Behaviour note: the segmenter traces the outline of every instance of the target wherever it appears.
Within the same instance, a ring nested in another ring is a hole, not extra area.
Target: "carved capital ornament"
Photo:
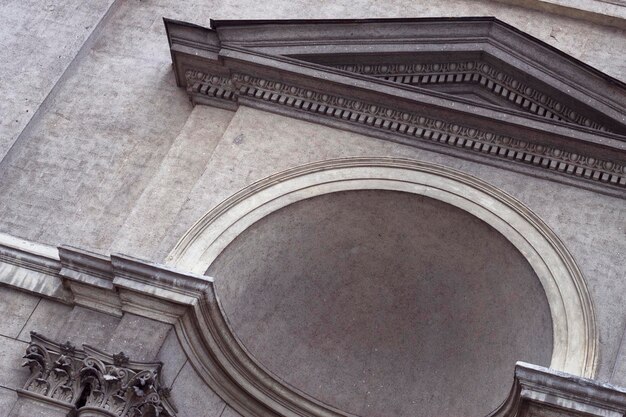
[[[78,416],[139,417],[175,417],[175,409],[168,403],[169,389],[161,384],[159,377],[162,364],[133,362],[122,352],[111,356],[85,345],[80,350],[68,342],[57,344],[32,331],[31,341],[26,351],[23,366],[30,368],[31,374],[20,394],[41,399],[48,399],[65,404],[71,409],[76,409]]]

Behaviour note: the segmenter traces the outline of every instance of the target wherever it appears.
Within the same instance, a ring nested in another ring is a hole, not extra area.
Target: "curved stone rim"
[[[505,236],[525,257],[539,278],[546,294],[552,315],[554,343],[550,368],[591,379],[595,374],[597,351],[597,335],[593,305],[584,279],[573,258],[560,240],[539,217],[512,196],[470,175],[439,165],[398,158],[374,157],[356,157],[329,160],[312,163],[283,171],[260,180],[237,192],[209,211],[187,231],[168,256],[167,264],[202,275],[227,245],[251,225],[271,213],[292,203],[319,195],[341,191],[371,189],[400,191],[424,195],[456,206],[481,219]],[[274,404],[281,408],[292,394],[302,398],[302,394],[276,380],[260,384],[268,389],[263,389],[251,379],[262,369],[265,377],[274,378],[253,359],[238,340],[233,340],[237,346],[227,343],[232,348],[247,355],[236,367],[226,366],[239,375],[230,375],[237,381],[242,377],[260,389],[251,394],[268,406]],[[224,314],[214,293],[216,304],[212,306]],[[223,326],[232,332],[226,320]]]

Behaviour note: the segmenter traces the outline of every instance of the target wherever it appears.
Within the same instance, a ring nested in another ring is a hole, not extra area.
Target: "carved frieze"
[[[175,411],[168,402],[169,389],[161,384],[159,377],[162,364],[133,362],[122,352],[110,356],[86,345],[80,350],[68,342],[57,344],[33,332],[22,364],[30,369],[31,374],[24,387],[23,393],[33,393],[37,397],[49,398],[76,407],[78,414],[127,417],[174,417]]]
[[[404,84],[420,86],[459,84],[463,85],[478,86],[506,100],[518,108],[540,116],[559,121],[563,121],[602,131],[609,131],[606,127],[586,116],[577,112],[561,101],[531,86],[527,83],[510,74],[487,63],[474,61],[427,63],[335,65],[335,68]]]
[[[607,160],[603,160],[564,150],[554,146],[537,144],[517,138],[442,120],[423,116],[416,113],[402,111],[382,105],[310,89],[287,83],[240,73],[233,74],[231,79],[210,74],[197,70],[190,70],[188,91],[193,94],[203,94],[235,101],[240,97],[263,101],[309,113],[320,117],[336,119],[347,123],[358,124],[377,130],[388,132],[415,140],[425,140],[448,146],[505,160],[509,160],[566,174],[622,187],[626,187],[626,165]]]
[[[213,21],[211,29],[165,20],[178,83],[185,88],[194,103],[233,109],[242,104],[413,146],[474,160],[623,197],[626,187],[626,89],[622,83],[492,18],[451,21],[409,19],[358,22],[362,30],[354,31],[354,21],[301,21],[225,22]]]
[[[233,102],[237,102],[237,94],[231,81],[230,77],[207,73],[197,70],[189,69],[185,74],[185,78],[187,82],[187,92],[191,95],[198,95],[207,98],[212,98],[220,100],[224,100]]]

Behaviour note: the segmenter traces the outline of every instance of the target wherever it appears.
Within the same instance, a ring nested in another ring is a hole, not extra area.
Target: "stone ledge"
[[[211,21],[211,29],[165,19],[178,85],[186,89],[192,102],[230,109],[244,105],[438,152],[452,155],[578,186],[611,195],[624,197],[626,188],[625,133],[626,89],[623,84],[542,42],[494,18],[430,18],[414,19]],[[461,93],[447,94],[422,86],[423,77],[439,87],[479,88],[501,101],[499,105],[469,99]],[[470,74],[458,62],[464,59],[477,60]],[[355,64],[362,64],[364,73],[340,69],[361,67]],[[371,73],[372,68],[384,69],[384,75]],[[349,29],[356,23],[361,25],[357,34]],[[407,68],[420,68],[416,73],[406,73]],[[433,69],[426,76],[422,72],[425,67]]]

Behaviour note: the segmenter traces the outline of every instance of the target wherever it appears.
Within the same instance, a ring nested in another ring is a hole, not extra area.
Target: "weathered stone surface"
[[[622,299],[626,291],[626,281],[622,280],[623,268],[614,262],[626,253],[626,240],[622,239],[625,225],[626,203],[620,199],[549,181],[504,171],[500,169],[427,151],[415,149],[243,107],[237,111],[217,148],[203,175],[189,195],[188,200],[162,244],[159,253],[167,253],[175,244],[177,239],[208,210],[233,193],[255,181],[278,171],[313,161],[339,157],[380,155],[405,157],[445,165],[478,177],[502,189],[521,201],[542,218],[572,253],[590,287],[595,306],[600,336],[602,340],[598,376],[601,380],[609,381],[626,317]]]
[[[165,386],[171,387],[176,377],[186,362],[187,358],[179,342],[174,329],[172,328],[169,332],[156,358],[164,364],[161,373],[162,380]]]
[[[24,342],[2,336],[0,336],[0,387],[15,389],[21,388],[28,375],[28,370],[21,367],[22,363],[22,357],[26,348],[27,344]]]
[[[131,314],[125,313],[121,320],[115,329],[107,338],[102,340],[102,342],[109,341],[106,344],[106,350],[114,352],[124,351],[132,360],[141,361],[150,361],[154,360],[172,326],[167,324]]]
[[[66,325],[69,316],[73,308],[68,305],[46,299],[42,299],[35,309],[17,338],[25,342],[30,341],[30,335],[31,331],[35,331],[48,337],[52,338],[56,338],[62,327]]]
[[[238,413],[230,407],[228,406],[227,405],[220,417],[242,417],[241,414]]]
[[[136,203],[154,176],[191,110],[184,93],[174,86],[161,16],[166,16],[206,25],[209,18],[343,18],[487,15],[493,15],[575,56],[585,55],[586,62],[601,69],[609,69],[611,75],[624,79],[626,72],[612,57],[624,55],[623,32],[589,23],[512,6],[484,1],[456,1],[442,3],[402,1],[382,4],[360,1],[356,3],[341,1],[325,7],[303,3],[294,9],[292,2],[280,0],[272,3],[271,11],[255,2],[248,2],[244,8],[238,3],[221,2],[217,3],[135,2],[121,4],[92,50],[76,62],[76,72],[69,77],[46,112],[33,121],[32,129],[0,165],[0,192],[11,197],[0,202],[1,230],[51,244],[67,243],[83,247],[107,251],[113,244]],[[38,48],[37,53],[21,54],[19,68],[45,67],[39,55],[55,48]],[[154,219],[131,217],[132,230],[151,230]],[[22,22],[25,15],[11,2],[6,17]],[[610,45],[615,51],[608,57],[598,45]],[[133,217],[149,212],[139,208]],[[24,84],[12,83],[10,92]],[[114,249],[121,250],[126,237]],[[10,32],[16,24],[3,26]],[[154,115],[160,115],[159,123],[155,123]]]
[[[40,299],[39,297],[23,292],[18,291],[7,287],[0,287],[0,317],[3,317],[0,321],[0,335],[16,338],[26,323]]]
[[[34,331],[53,340],[70,340],[78,346],[85,344],[96,346],[105,346],[110,340],[120,322],[119,318],[78,306],[73,307],[45,299],[40,302],[20,334],[19,339],[25,341],[30,341],[30,332]]]
[[[123,251],[145,259],[153,258],[152,248],[158,244],[164,237],[168,227],[174,221],[190,190],[202,174],[207,163],[234,113],[230,111],[215,109],[204,106],[197,106],[193,110],[182,131],[173,144],[151,182],[141,196],[113,245],[112,252]],[[153,219],[153,227],[145,230],[145,222],[147,218]],[[197,152],[188,152],[194,148]]]
[[[609,381],[613,384],[623,387],[626,387],[626,326],[624,326],[624,333],[620,344],[618,348],[613,370]]]
[[[0,164],[2,190],[12,182],[18,187],[11,191],[13,198],[32,202],[9,208],[6,198],[0,203],[8,221],[1,231],[10,228],[11,233],[55,244],[68,243],[94,249],[108,249],[115,235],[186,119],[191,109],[184,95],[173,86],[168,62],[169,56],[158,9],[152,11],[149,22],[155,25],[138,35],[138,29],[123,21],[123,8],[144,8],[146,3],[125,3],[107,26],[89,54],[82,57],[80,64],[52,101],[49,108],[34,124],[28,138],[15,146],[11,157]],[[31,223],[48,209],[56,211],[60,217],[50,218],[35,231],[20,223],[19,218]],[[24,196],[39,188],[38,202]],[[133,57],[128,54],[138,50],[145,51],[143,57]],[[159,54],[150,52],[150,44],[163,51]],[[169,91],[165,97],[157,84]],[[28,164],[19,161],[24,157],[32,162]],[[155,123],[155,114],[160,115]],[[124,49],[116,48],[120,43]]]
[[[17,395],[15,391],[11,389],[1,388],[0,386],[0,417],[8,417],[10,412],[18,399]]]
[[[0,163],[0,230],[50,244],[68,243],[94,249],[135,253],[135,249],[157,261],[162,260],[185,230],[212,206],[241,187],[278,170],[317,159],[355,154],[398,155],[441,163],[476,175],[516,196],[546,220],[571,250],[590,284],[600,326],[601,351],[598,376],[604,380],[623,381],[620,346],[626,317],[622,301],[626,290],[622,268],[614,262],[626,253],[624,238],[624,201],[573,188],[423,151],[410,151],[399,145],[383,144],[373,139],[263,114],[257,120],[244,108],[236,118],[239,127],[227,130],[225,138],[217,145],[198,184],[189,192],[192,178],[181,172],[181,183],[174,182],[159,190],[157,184],[169,172],[192,160],[196,171],[202,162],[197,148],[203,141],[187,147],[172,146],[191,110],[184,93],[175,88],[161,19],[162,15],[206,25],[209,18],[305,18],[493,15],[625,81],[624,61],[614,58],[626,55],[626,34],[620,30],[522,8],[483,1],[454,0],[437,3],[422,1],[373,2],[343,0],[326,5],[286,0],[273,1],[271,9],[263,2],[122,2],[97,43],[75,61],[75,68],[35,118],[31,117],[111,2],[59,2],[7,1],[0,6],[0,43],[9,56],[0,65],[1,156],[30,119],[31,125]],[[107,343],[116,326],[101,316],[88,314],[75,320],[86,320],[89,336],[77,333],[80,326],[72,324],[69,307],[43,300],[46,307],[36,311],[19,338],[26,340],[29,329],[61,335],[60,327],[69,324],[68,335],[76,334],[90,343]],[[214,396],[198,391],[184,402],[196,408],[189,416],[207,415],[198,398],[218,403]],[[204,109],[208,120],[215,114],[215,124],[224,123],[223,111]],[[11,377],[5,370],[6,351],[2,350],[0,379]],[[176,194],[160,213],[159,207],[170,192]],[[277,130],[278,137],[262,133]],[[143,245],[141,234],[150,236]]]
[[[33,293],[39,296],[65,302],[71,301],[72,296],[69,290],[63,286],[63,281],[55,274],[59,271],[58,253],[56,248],[21,239],[5,233],[0,233],[0,281],[3,285],[29,293]]]
[[[102,346],[109,342],[120,322],[119,318],[106,314],[78,306],[75,306],[67,318],[66,321],[55,337],[56,340],[70,340],[77,345],[87,344],[95,347]]]
[[[34,400],[31,398],[22,396],[17,401],[9,414],[9,417],[66,417],[72,408],[66,405],[49,402],[42,402]]]
[[[527,261],[506,238],[486,224],[458,208],[430,198],[391,191],[365,190],[326,194],[294,203],[263,218],[235,239],[206,272],[215,279],[216,290],[235,333],[258,361],[291,385],[338,409],[360,416],[485,416],[505,399],[510,389],[511,370],[518,359],[548,366],[552,355],[552,322],[544,290]],[[466,384],[472,377],[481,384]]]
[[[4,58],[0,64],[0,90],[3,98],[0,105],[0,161],[5,156],[22,130],[33,117],[46,97],[55,86],[106,12],[114,1],[84,2],[77,0],[66,0],[44,3],[37,1],[3,1],[0,5],[1,44]]]
[[[616,2],[608,2],[601,0],[496,0],[504,3],[529,8],[545,12],[558,14],[576,19],[587,20],[604,25],[614,25],[619,28],[624,28],[626,24],[626,8],[622,5]]]
[[[194,370],[190,363],[186,363],[174,382],[171,393],[172,403],[179,411],[177,417],[196,417],[200,416],[207,417],[219,417],[225,407],[225,403],[212,391],[207,387]]]

